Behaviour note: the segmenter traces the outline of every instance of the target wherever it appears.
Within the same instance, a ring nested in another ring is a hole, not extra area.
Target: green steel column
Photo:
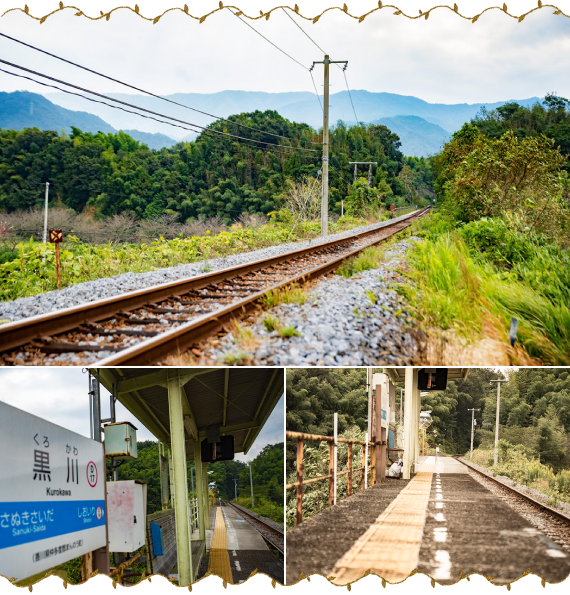
[[[191,550],[191,538],[189,530],[187,474],[185,444],[185,433],[183,420],[182,393],[178,376],[168,381],[168,394],[170,425],[172,462],[175,504],[175,514],[177,549],[177,557],[179,580],[179,586],[185,586],[191,584],[193,577]]]
[[[202,467],[201,454],[201,445],[200,440],[194,440],[194,447],[195,474],[196,484],[196,492],[198,511],[199,539],[205,542],[205,523],[204,506],[203,493],[204,492],[203,485],[203,475],[201,472]]]
[[[206,529],[210,530],[210,503],[208,483],[208,475],[207,473],[208,463],[202,463],[203,469],[204,493],[205,502],[204,503],[204,507],[206,523]]]

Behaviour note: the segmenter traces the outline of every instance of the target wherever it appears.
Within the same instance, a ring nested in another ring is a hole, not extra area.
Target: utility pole
[[[474,409],[469,409],[467,410],[472,412],[471,437],[470,459],[472,460],[473,452],[474,431],[474,412],[476,411],[480,411],[480,409],[476,409],[472,408]]]
[[[496,419],[495,441],[494,450],[494,465],[498,465],[498,446],[499,424],[500,402],[500,391],[501,383],[509,381],[501,378],[496,380],[491,380],[490,382],[497,382],[497,396]]]
[[[356,182],[357,176],[357,166],[361,164],[364,165],[369,165],[368,183],[369,187],[371,187],[372,179],[372,165],[378,165],[378,162],[349,162],[349,164],[354,164],[355,168],[354,169],[354,182]]]
[[[251,494],[251,498],[252,510],[254,507],[254,502],[253,489],[252,476],[252,472],[251,461],[249,465],[250,467],[250,482]]]
[[[48,206],[49,186],[49,182],[45,182],[45,196],[44,219],[43,243],[45,245],[47,242],[47,237],[48,215]],[[45,263],[46,255],[44,250],[43,262]]]
[[[237,479],[233,479],[235,487],[235,500],[237,504],[237,487],[238,481]]]
[[[329,68],[330,64],[345,64],[343,70],[346,70],[349,61],[331,61],[329,55],[325,55],[323,61],[314,61],[309,71],[312,71],[315,64],[324,64],[324,84],[323,107],[323,127],[322,186],[321,215],[321,236],[328,236],[328,176],[329,154]]]

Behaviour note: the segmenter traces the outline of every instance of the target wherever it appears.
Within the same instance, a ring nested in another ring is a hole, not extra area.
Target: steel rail
[[[226,502],[230,507],[248,520],[247,516],[255,522],[250,524],[259,531],[255,526],[255,523],[262,525],[271,535],[284,542],[284,534],[281,534],[278,530],[264,522],[259,517],[252,514],[242,507],[236,505],[230,501]],[[260,532],[263,538],[267,541],[282,554],[284,554],[284,548],[282,543],[276,543],[266,535]]]
[[[40,338],[70,331],[82,325],[106,320],[117,314],[135,310],[161,300],[172,298],[250,273],[258,272],[269,267],[335,247],[341,247],[421,216],[428,212],[427,208],[410,213],[365,231],[342,238],[320,243],[249,263],[143,289],[28,318],[0,326],[0,352],[8,352],[28,344]],[[99,361],[99,365],[111,366],[118,365],[145,365],[153,363],[169,355],[178,353],[193,344],[219,331],[231,320],[246,314],[257,308],[257,300],[268,292],[296,283],[302,284],[317,276],[325,274],[337,268],[343,261],[356,255],[365,249],[388,239],[384,236],[375,241],[371,242],[310,270],[236,301],[212,313],[199,316],[180,326]]]
[[[569,516],[546,504],[537,500],[513,487],[509,486],[492,476],[476,468],[471,464],[459,458],[463,455],[453,455],[453,458],[457,460],[472,470],[502,487],[522,498],[542,510],[546,511],[566,523],[570,525],[570,516]]]

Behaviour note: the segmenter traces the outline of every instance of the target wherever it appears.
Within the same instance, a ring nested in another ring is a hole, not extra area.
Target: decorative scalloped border
[[[72,6],[65,6],[61,0],[57,9],[41,17],[37,17],[31,14],[28,6],[11,8],[2,13],[2,17],[13,11],[19,11],[42,24],[51,16],[62,11],[69,9],[76,11],[75,16],[84,17],[92,21],[104,19],[108,22],[113,12],[120,10],[128,10],[147,21],[152,21],[153,25],[158,23],[163,16],[169,12],[178,11],[202,24],[210,16],[227,8],[236,10],[235,16],[242,16],[251,20],[258,20],[264,18],[268,21],[272,12],[281,9],[286,9],[297,14],[301,18],[316,24],[324,14],[330,11],[337,10],[344,13],[349,17],[356,20],[360,23],[373,13],[383,9],[395,9],[394,16],[402,16],[412,20],[423,18],[427,20],[431,12],[440,9],[447,9],[464,19],[475,23],[486,11],[497,10],[516,20],[520,23],[530,14],[539,10],[549,8],[555,9],[554,15],[570,18],[570,15],[565,13],[555,5],[544,4],[539,0],[536,7],[518,16],[509,12],[505,3],[502,7],[494,6],[486,8],[479,13],[471,17],[460,14],[457,3],[452,6],[445,5],[439,5],[431,8],[426,11],[419,10],[419,14],[414,16],[407,14],[396,6],[384,4],[379,0],[377,7],[359,16],[351,14],[346,3],[341,7],[331,7],[326,9],[318,15],[311,17],[302,15],[297,4],[292,8],[288,6],[277,6],[266,12],[260,11],[260,16],[249,16],[238,7],[230,5],[226,5],[220,0],[219,7],[200,17],[190,14],[188,6],[185,4],[183,8],[177,7],[169,8],[156,17],[147,17],[141,14],[137,3],[134,8],[127,6],[122,6],[114,8],[107,12],[100,11],[100,15],[95,17],[87,15],[79,8]],[[458,583],[462,580],[470,580],[470,576],[477,575],[481,576],[495,586],[504,586],[504,584],[493,583],[494,577],[486,577],[479,573],[465,574],[461,572],[460,577],[454,584]],[[510,592],[511,584],[530,574],[540,577],[542,586],[545,587],[547,583],[545,579],[527,569],[520,577],[507,584],[507,588]],[[327,577],[316,573],[308,576],[301,575],[300,580],[294,583],[280,586],[293,586],[304,580],[310,581],[311,576],[322,576],[333,584],[334,577]],[[382,587],[386,588],[387,580],[367,570],[362,577],[345,585],[350,590],[352,584],[371,574],[381,579]],[[430,579],[431,586],[435,588],[435,584],[443,584],[426,574],[413,570],[407,578],[395,584],[400,584],[415,574],[422,574]],[[52,574],[49,572],[33,584],[37,584]],[[155,573],[144,578],[150,582],[153,576],[165,576]],[[0,574],[0,578],[5,578],[12,584],[16,579],[5,577]],[[210,576],[210,571],[193,585]],[[275,588],[277,583],[276,579],[271,579],[272,588]],[[258,573],[256,569],[243,584]],[[67,588],[67,582],[62,579],[63,587]],[[112,585],[115,589],[117,584],[114,579]],[[33,588],[30,584],[27,588],[31,592]]]
[[[294,586],[305,580],[309,583],[312,576],[321,576],[334,586],[339,586],[346,587],[350,592],[351,586],[371,574],[381,580],[382,587],[385,588],[387,584],[401,584],[410,577],[418,574],[426,576],[430,580],[432,588],[435,588],[436,583],[442,586],[446,586],[458,584],[462,580],[470,581],[470,576],[481,576],[494,586],[499,586],[504,587],[505,583],[493,583],[494,577],[487,577],[477,572],[465,574],[462,571],[458,580],[453,583],[442,583],[436,580],[424,573],[413,570],[407,578],[396,583],[390,583],[380,576],[370,571],[366,571],[361,577],[344,585],[339,585],[333,582],[335,577],[330,576],[326,577],[319,573],[314,573],[306,576],[302,573],[300,579],[294,583],[283,585],[268,575],[254,570],[246,580],[241,584],[246,584],[249,579],[258,574],[266,576],[271,580],[271,585],[275,590],[277,583],[281,586]],[[562,581],[552,583],[547,581],[543,578],[527,569],[521,576],[506,584],[508,592],[511,590],[511,584],[520,580],[526,576],[531,575],[541,578],[541,584],[544,589],[547,584],[560,584],[569,578]],[[146,576],[138,583],[133,585],[135,587],[145,581],[152,582],[152,577],[157,576],[161,576],[171,582],[175,580],[158,573]],[[187,587],[191,591],[193,586],[210,576],[221,577],[208,571],[204,576]],[[32,593],[33,586],[52,575],[52,571],[48,571],[45,576],[39,579],[32,585],[20,588],[26,588]],[[13,578],[7,578],[0,574],[0,578],[6,578],[11,584],[17,580]],[[113,588],[116,589],[117,581],[108,577],[111,580]],[[66,590],[69,583],[62,579],[63,586]],[[89,577],[92,578],[101,573],[95,572]],[[224,589],[228,586],[224,579],[223,585]],[[78,584],[84,584],[85,581]]]
[[[141,14],[137,3],[134,8],[127,6],[116,7],[107,12],[100,11],[100,16],[90,16],[77,7],[64,5],[62,1],[59,2],[59,8],[41,17],[37,17],[31,14],[28,6],[12,8],[5,11],[1,16],[13,11],[19,11],[24,13],[41,24],[45,22],[47,18],[61,11],[69,9],[76,11],[75,16],[82,16],[90,20],[98,20],[102,19],[109,20],[113,12],[120,10],[127,10],[137,15],[144,20],[157,24],[163,16],[169,12],[178,11],[202,24],[210,16],[227,8],[237,10],[236,16],[243,16],[251,20],[269,19],[273,11],[281,9],[286,9],[297,14],[301,18],[310,21],[315,25],[326,12],[337,10],[356,20],[360,23],[373,13],[383,9],[395,9],[393,15],[406,17],[413,20],[421,18],[428,19],[431,12],[440,9],[447,9],[464,19],[475,23],[486,11],[497,10],[516,20],[520,23],[530,14],[538,10],[549,8],[555,9],[554,15],[570,18],[570,16],[554,5],[544,4],[539,0],[536,7],[518,16],[508,12],[507,5],[488,7],[478,14],[471,17],[460,14],[457,3],[452,6],[445,5],[439,5],[431,8],[426,11],[419,10],[419,14],[414,16],[405,13],[395,5],[385,5],[379,0],[377,7],[360,16],[351,14],[346,4],[341,7],[331,7],[326,9],[319,15],[312,17],[302,15],[297,4],[292,8],[288,6],[277,6],[266,12],[260,11],[260,16],[249,16],[236,6],[224,5],[222,1],[218,2],[220,7],[202,16],[195,16],[190,13],[187,3],[183,8],[177,7],[169,8],[156,17],[147,17]]]

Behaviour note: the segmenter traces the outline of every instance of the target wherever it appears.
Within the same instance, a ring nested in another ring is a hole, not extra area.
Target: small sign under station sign
[[[99,478],[105,473],[103,445],[97,442],[4,403],[0,402],[0,527],[0,575],[21,580],[106,545],[105,482]]]

